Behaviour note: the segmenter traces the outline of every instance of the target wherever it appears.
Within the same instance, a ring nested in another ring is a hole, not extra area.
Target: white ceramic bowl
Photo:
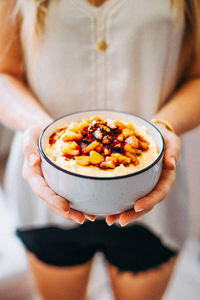
[[[44,177],[49,186],[58,194],[69,201],[72,208],[89,214],[102,215],[116,214],[134,207],[133,206],[134,202],[138,199],[146,195],[153,190],[161,174],[164,151],[164,140],[157,128],[147,121],[135,115],[131,114],[114,111],[100,110],[95,111],[85,111],[67,115],[58,119],[49,125],[41,134],[39,141],[39,145],[41,156],[41,166]],[[122,121],[126,121],[143,125],[148,128],[150,134],[153,138],[158,146],[159,152],[157,159],[147,167],[136,172],[125,175],[112,177],[95,177],[77,174],[66,170],[53,163],[45,154],[43,150],[43,147],[51,134],[57,129],[62,127],[65,124],[74,121],[79,121],[95,115],[105,118],[116,119]]]

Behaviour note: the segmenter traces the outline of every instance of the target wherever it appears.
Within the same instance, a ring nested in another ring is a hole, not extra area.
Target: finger
[[[164,162],[166,167],[171,170],[174,170],[178,161],[178,160],[180,153],[182,143],[179,137],[173,133],[169,131],[165,134],[164,140],[165,138],[165,143],[166,149],[165,147]]]
[[[28,161],[31,166],[33,166],[39,164],[40,160],[40,155],[38,145],[38,139],[42,129],[39,127],[32,127],[34,128],[30,128],[24,132],[23,139],[23,150],[24,154]]]
[[[48,209],[52,210],[52,211],[61,216],[72,221],[74,221],[69,217],[69,213],[67,212],[62,211],[59,209],[58,209],[55,207],[51,205],[50,206],[47,202],[46,206],[47,204]]]
[[[132,221],[133,221],[149,212],[153,209],[151,208],[148,209],[141,212],[138,212],[138,213],[133,210],[135,209],[132,209],[121,214],[119,220],[119,222],[121,226],[125,226]]]
[[[84,214],[86,219],[88,219],[90,221],[94,222],[96,220],[96,216],[95,215],[85,214]]]
[[[27,161],[25,161],[23,169],[23,174],[24,178],[28,181],[32,189],[37,195],[37,196],[43,200],[49,205],[61,210],[65,212],[69,211],[69,205],[67,201],[58,195],[53,191],[51,190],[44,179],[41,175],[41,171],[39,166],[32,168],[28,165]]]
[[[110,215],[106,217],[106,221],[107,225],[111,226],[113,223],[117,221],[120,215],[121,214],[117,214],[113,215]]]
[[[83,224],[85,220],[85,218],[84,214],[80,212],[70,208],[69,213],[70,214],[68,214],[70,218],[71,218],[75,221],[80,224]]]
[[[160,180],[154,190],[148,195],[136,201],[135,206],[134,204],[134,209],[136,212],[140,212],[144,210],[152,207],[162,201],[168,194],[170,190],[174,184],[176,175],[175,176],[175,171],[166,169],[163,169]]]

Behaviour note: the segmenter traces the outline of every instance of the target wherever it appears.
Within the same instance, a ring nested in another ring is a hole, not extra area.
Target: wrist
[[[175,131],[172,125],[167,120],[163,119],[160,119],[155,118],[151,119],[151,122],[155,124],[160,124],[166,128],[168,130],[174,133],[175,133]]]
[[[44,128],[49,125],[49,124],[53,122],[53,119],[49,116],[47,114],[47,116],[39,118],[38,117],[36,118],[32,118],[30,121],[30,118],[24,127],[24,131],[25,130],[29,128],[38,127]]]

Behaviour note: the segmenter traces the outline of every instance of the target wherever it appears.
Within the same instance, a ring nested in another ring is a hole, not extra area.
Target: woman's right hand
[[[85,221],[85,217],[86,218],[92,221],[94,220],[94,216],[86,215],[78,211],[71,209],[67,200],[61,197],[54,192],[50,188],[47,184],[42,174],[41,167],[41,162],[39,149],[38,144],[39,136],[41,132],[45,127],[41,125],[37,125],[28,129],[24,132],[23,143],[23,149],[25,157],[22,174],[25,179],[27,180],[35,194],[46,203],[47,207],[56,213],[63,217],[68,219],[73,220],[81,224]]]

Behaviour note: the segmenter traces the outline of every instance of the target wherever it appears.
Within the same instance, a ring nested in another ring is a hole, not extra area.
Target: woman
[[[174,266],[177,254],[186,239],[187,215],[187,192],[184,177],[183,163],[178,163],[181,144],[178,135],[199,125],[200,104],[199,97],[200,87],[199,34],[200,4],[198,0],[184,1],[170,1],[94,0],[54,0],[44,1],[31,0],[11,1],[1,0],[0,15],[1,24],[0,41],[1,60],[0,65],[0,117],[3,123],[17,131],[12,146],[5,182],[8,196],[11,200],[19,222],[18,235],[24,243],[37,286],[43,299],[84,299],[93,256],[96,251],[102,251],[106,257],[116,299],[161,299],[165,290]],[[72,210],[67,202],[50,190],[41,174],[39,153],[37,142],[41,130],[54,119],[66,113],[95,108],[117,109],[134,113],[149,119],[154,119],[154,123],[163,134],[166,145],[164,161],[165,166],[158,184],[153,192],[136,202],[134,209],[115,216],[106,216],[106,222],[110,225],[118,220],[124,229],[117,225],[108,227],[104,221],[86,222],[80,226],[86,219],[93,221],[95,217]],[[16,3],[20,18],[14,17],[12,13]],[[174,187],[175,177],[177,172],[177,181]],[[25,180],[21,176],[22,167]],[[25,161],[22,151],[22,139]]]

